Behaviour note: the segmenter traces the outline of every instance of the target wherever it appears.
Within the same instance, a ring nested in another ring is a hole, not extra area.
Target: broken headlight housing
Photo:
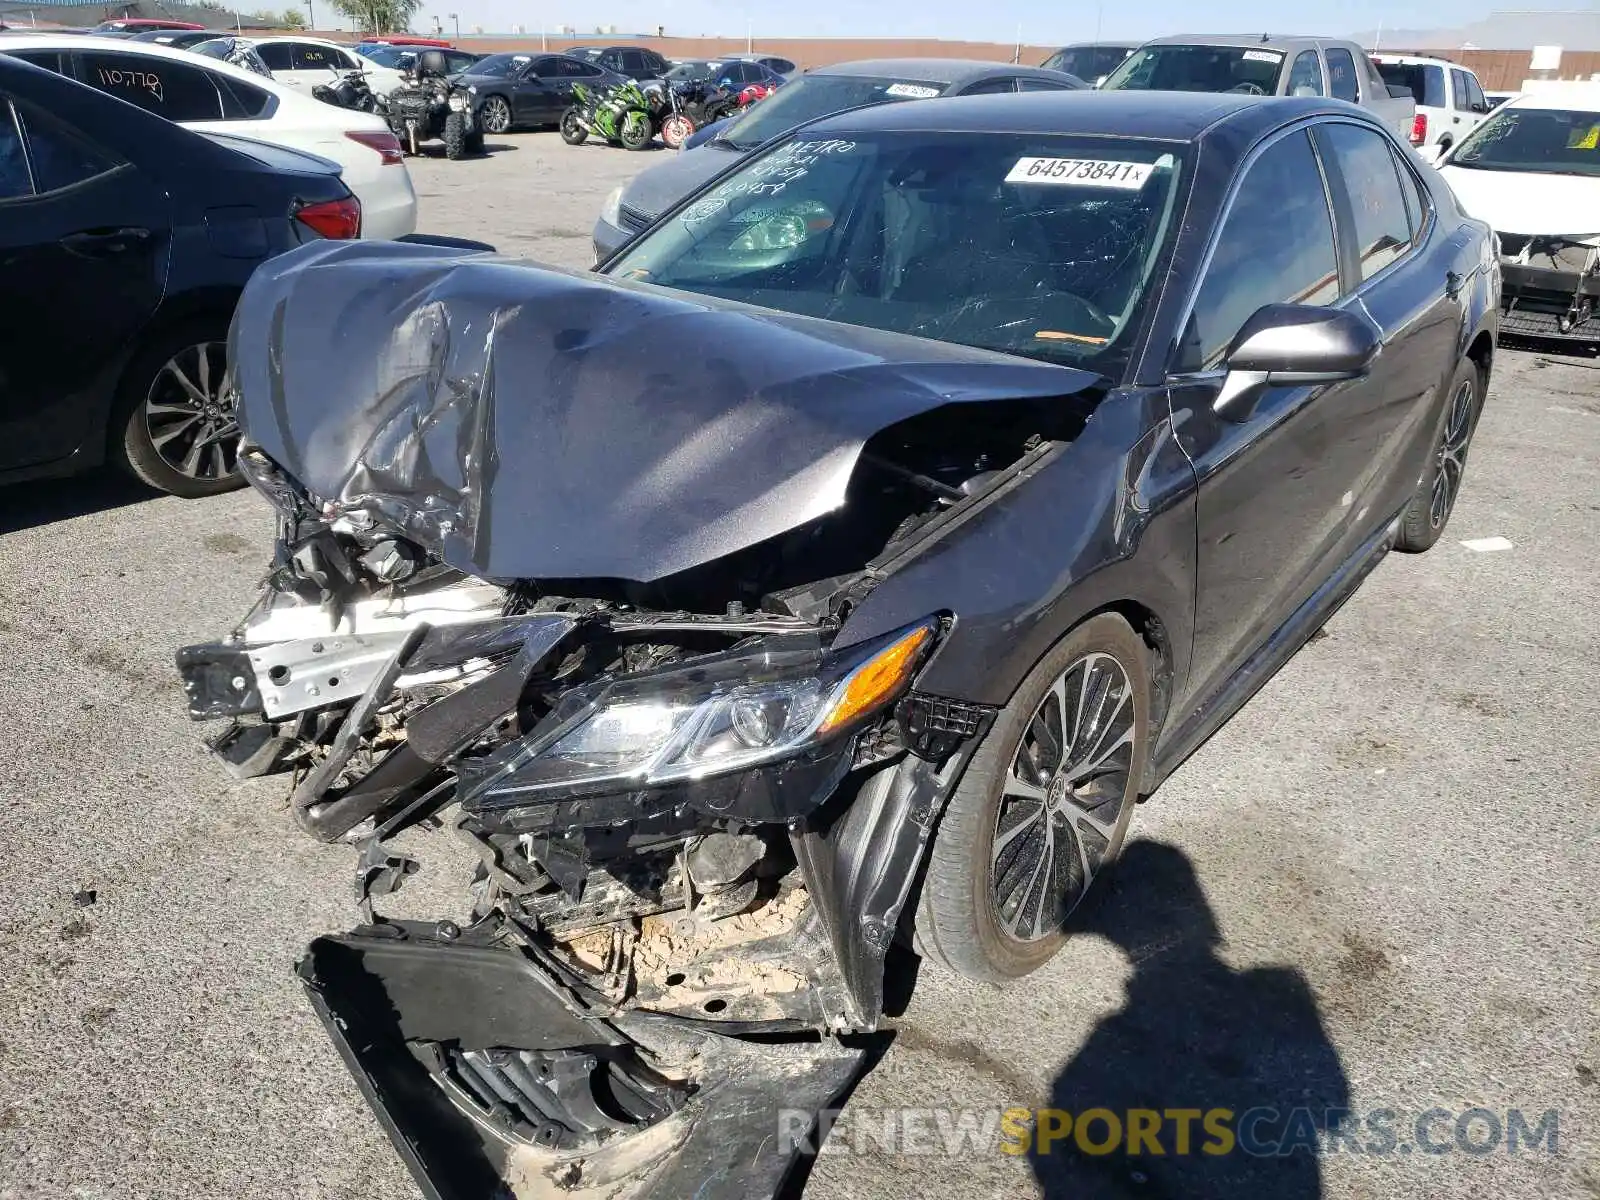
[[[569,692],[550,715],[525,736],[472,769],[468,798],[493,792],[496,805],[536,803],[572,794],[631,791],[687,784],[792,758],[851,733],[903,694],[934,641],[940,625],[932,618],[835,654],[762,642],[751,649],[704,657],[679,667],[615,680]]]

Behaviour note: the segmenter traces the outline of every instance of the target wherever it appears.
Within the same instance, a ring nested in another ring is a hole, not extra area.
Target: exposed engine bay
[[[851,1081],[862,1053],[839,1039],[875,1029],[883,1007],[884,965],[944,799],[994,712],[990,707],[918,691],[917,676],[960,617],[943,611],[864,642],[840,636],[853,610],[885,578],[1006,495],[1079,434],[1099,397],[1085,373],[1054,367],[1006,369],[991,397],[928,364],[898,402],[834,421],[794,407],[726,450],[688,455],[666,433],[642,472],[673,473],[672,509],[619,540],[611,532],[648,500],[638,474],[597,477],[604,459],[563,465],[530,449],[523,470],[505,466],[517,416],[489,385],[510,376],[491,348],[538,304],[526,297],[487,333],[409,276],[404,297],[420,340],[330,452],[329,378],[294,412],[282,343],[263,353],[236,344],[251,319],[284,341],[322,336],[316,314],[285,331],[275,312],[297,270],[269,270],[242,301],[232,346],[245,439],[240,466],[277,510],[277,549],[259,601],[227,640],[178,652],[192,717],[227,722],[207,743],[237,777],[287,776],[293,817],[313,837],[355,845],[360,929],[314,942],[299,971],[333,1038],[425,1191],[444,1197],[485,1195],[496,1178],[517,1195],[763,1195],[779,1183],[791,1154],[770,1144],[778,1108],[818,1110]],[[464,840],[475,856],[469,920],[422,925],[385,918],[380,905],[422,865],[394,845],[398,833],[425,826]],[[555,304],[669,307],[693,340],[691,306],[542,272]],[[820,354],[843,352],[883,390],[904,371],[817,343],[801,321],[770,356],[807,378]],[[551,440],[580,420],[591,389],[572,386],[564,413],[543,412]],[[487,568],[616,564],[633,559],[627,573],[533,574]],[[443,274],[434,287],[458,286],[477,314],[482,279]],[[586,471],[596,517],[578,523],[575,484]],[[481,355],[469,378],[456,372],[472,329]],[[728,431],[729,420],[701,411],[692,420]],[[392,312],[373,325],[397,338]]]

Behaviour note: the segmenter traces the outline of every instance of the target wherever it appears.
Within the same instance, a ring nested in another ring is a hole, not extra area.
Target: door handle
[[[1459,297],[1464,283],[1463,275],[1455,271],[1447,271],[1445,285],[1445,295],[1453,301]]]
[[[151,237],[149,229],[139,227],[120,227],[83,230],[66,235],[58,241],[61,246],[71,252],[87,256],[103,256],[121,253],[144,244]]]

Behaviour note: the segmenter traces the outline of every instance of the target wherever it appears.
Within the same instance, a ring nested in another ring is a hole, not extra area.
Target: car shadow
[[[155,499],[160,493],[115,471],[103,470],[69,478],[16,484],[0,487],[0,534],[10,533]]]
[[[1107,938],[1125,953],[1133,967],[1123,1007],[1099,1023],[1053,1084],[1048,1111],[1035,1124],[1029,1152],[1034,1174],[1045,1197],[1181,1197],[1185,1200],[1312,1200],[1323,1195],[1317,1148],[1330,1131],[1344,1128],[1349,1083],[1305,977],[1293,967],[1233,968],[1218,955],[1224,941],[1191,862],[1182,851],[1156,841],[1131,843],[1100,896],[1084,906],[1081,930]],[[1146,1138],[1131,1145],[1126,1132],[1137,1122],[1154,1131],[1159,1155]],[[1122,1136],[1113,1142],[1109,1118],[1120,1123]]]

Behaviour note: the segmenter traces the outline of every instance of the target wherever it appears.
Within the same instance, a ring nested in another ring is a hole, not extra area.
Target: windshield
[[[1260,94],[1276,94],[1279,73],[1285,56],[1279,51],[1241,47],[1197,45],[1155,45],[1134,51],[1104,82],[1102,88],[1109,90],[1149,90]]]
[[[480,59],[464,69],[466,73],[479,76],[498,77],[506,77],[517,73],[531,61],[527,55],[499,54]]]
[[[1600,112],[1560,110],[1525,107],[1499,108],[1462,142],[1448,161],[1448,165],[1462,168],[1600,177]]]
[[[1182,150],[1148,140],[1028,134],[879,133],[850,140],[794,139],[778,145],[691,202],[623,253],[607,274],[804,315],[941,340],[1114,373],[1127,358],[1126,331],[1135,320],[1171,227]]]
[[[414,52],[402,50],[394,46],[375,46],[366,48],[358,48],[357,52],[370,61],[387,68],[398,68],[401,64],[401,60]]]
[[[848,76],[808,75],[788,84],[726,128],[718,139],[738,149],[752,149],[798,126],[827,115],[864,106],[909,99],[931,98],[942,94],[947,84],[915,80]]]
[[[1377,63],[1377,69],[1385,85],[1402,87],[1408,90],[1418,105],[1441,108],[1446,107],[1443,69],[1437,65],[1423,64]]]
[[[1124,61],[1130,51],[1122,47],[1086,46],[1064,48],[1049,58],[1041,65],[1045,68],[1063,71],[1091,83],[1109,74]]]
[[[695,61],[679,64],[666,73],[665,79],[675,82],[697,82],[709,79],[717,68],[721,66],[721,62]]]

